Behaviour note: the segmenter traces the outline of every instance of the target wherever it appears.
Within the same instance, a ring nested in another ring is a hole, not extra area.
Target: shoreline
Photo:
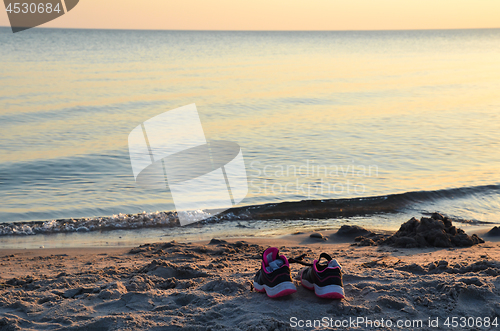
[[[496,192],[500,188],[500,184],[463,187],[453,187],[436,190],[421,190],[379,195],[370,195],[361,197],[318,199],[310,199],[269,202],[264,202],[236,207],[221,211],[217,209],[191,211],[187,212],[188,216],[198,220],[200,215],[204,215],[204,220],[187,225],[211,225],[227,221],[267,221],[271,220],[290,221],[301,221],[339,219],[348,219],[358,217],[371,217],[396,215],[425,214],[429,212],[405,210],[409,206],[424,202],[437,201],[444,198],[459,198],[478,193]],[[165,210],[164,211],[117,214],[109,216],[100,216],[39,220],[6,222],[0,223],[0,238],[7,235],[27,235],[68,233],[146,229],[175,229],[180,227],[177,211]],[[479,225],[494,225],[499,223],[474,219],[460,218],[464,216],[451,217],[457,222]]]
[[[65,233],[9,236],[0,236],[0,251],[7,250],[75,249],[80,248],[90,249],[94,248],[99,249],[130,248],[147,243],[156,242],[168,242],[174,240],[180,243],[207,243],[214,238],[232,241],[241,241],[264,242],[270,240],[282,242],[309,243],[308,236],[315,232],[320,232],[329,239],[322,244],[332,244],[352,242],[354,238],[347,239],[335,234],[342,225],[356,225],[360,223],[348,222],[336,222],[333,227],[326,228],[320,225],[316,226],[310,225],[303,231],[295,227],[288,229],[281,229],[279,233],[271,233],[267,235],[238,235],[233,232],[213,231],[190,236],[184,235],[170,236],[168,232],[160,232],[155,229],[119,230]],[[476,225],[460,224],[456,226],[463,228],[468,235],[476,234],[486,240],[492,242],[500,241],[500,236],[488,236],[487,233],[494,225]],[[378,228],[364,227],[370,231],[385,234],[393,234],[397,230],[386,230]],[[220,224],[224,230],[224,224]],[[253,229],[243,229],[248,231]]]
[[[101,253],[117,252],[122,253],[134,248],[146,245],[166,245],[172,243],[197,246],[203,246],[210,245],[212,240],[234,244],[238,242],[248,242],[263,246],[271,242],[276,246],[295,245],[305,245],[318,247],[343,245],[347,244],[351,245],[355,243],[354,236],[349,236],[337,235],[338,230],[299,232],[276,236],[230,237],[213,237],[212,239],[190,240],[154,241],[147,241],[137,244],[128,244],[117,246],[98,246],[54,247],[22,248],[0,248],[0,257],[5,255],[14,254],[20,254],[46,256],[64,254],[72,254],[76,256],[83,250],[93,252],[96,254]],[[488,244],[493,245],[498,244],[500,248],[500,236],[486,236],[488,229],[484,229],[480,231],[466,231],[467,235],[476,234],[485,240],[484,245]],[[389,235],[393,234],[397,231],[379,231],[378,233]],[[311,237],[311,235],[319,233],[322,235],[323,239]],[[470,247],[452,247],[452,249],[466,249]],[[436,247],[422,248],[423,249],[447,249]],[[389,248],[392,246],[384,245],[373,247],[384,247]]]

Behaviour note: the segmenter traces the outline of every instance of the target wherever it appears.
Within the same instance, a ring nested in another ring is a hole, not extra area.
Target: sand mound
[[[423,217],[419,220],[413,218],[401,225],[400,229],[392,236],[383,241],[382,244],[391,245],[397,247],[410,248],[433,247],[468,247],[485,242],[475,234],[471,236],[467,235],[463,230],[455,227],[450,219],[439,214],[435,213],[429,218]]]
[[[340,236],[352,237],[363,236],[368,236],[372,234],[370,231],[362,227],[355,225],[342,225],[340,229],[338,230],[336,234]]]
[[[393,235],[388,237],[370,232],[368,235],[359,236],[354,240],[358,242],[357,246],[385,245],[389,245],[394,247],[407,248],[442,247],[446,248],[451,247],[469,247],[481,243],[485,241],[475,234],[471,236],[467,235],[462,229],[454,227],[450,218],[443,216],[435,212],[430,218],[422,217],[420,220],[413,218],[401,225],[400,229]]]
[[[489,236],[500,236],[500,227],[496,226],[491,229],[491,230],[486,233]]]

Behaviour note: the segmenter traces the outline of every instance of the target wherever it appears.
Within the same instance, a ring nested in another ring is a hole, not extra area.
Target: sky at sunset
[[[43,27],[71,28],[193,30],[374,30],[496,28],[500,27],[500,1],[496,0],[320,0],[186,0],[179,1],[163,0],[133,1],[129,0],[81,0],[79,4],[69,13],[51,22],[44,24]],[[0,18],[0,26],[10,26],[6,13],[3,9]]]

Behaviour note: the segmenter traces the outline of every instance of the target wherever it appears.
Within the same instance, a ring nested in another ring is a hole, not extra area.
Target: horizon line
[[[62,27],[35,27],[30,29],[43,29],[50,30],[48,29],[61,30],[96,30],[119,31],[155,31],[190,32],[372,32],[395,31],[439,31],[474,30],[491,30],[500,29],[500,27],[491,27],[469,28],[439,28],[417,29],[375,29],[369,30],[363,29],[355,30],[351,29],[341,30],[235,30],[213,29],[202,29],[204,30],[196,29],[137,29],[115,28],[84,28]],[[0,28],[5,28],[12,29],[11,26],[0,26]]]

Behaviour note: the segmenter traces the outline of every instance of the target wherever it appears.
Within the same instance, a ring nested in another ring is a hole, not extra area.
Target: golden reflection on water
[[[480,49],[469,36],[461,49],[461,39],[444,41],[429,37],[394,39],[375,35],[366,42],[347,38],[315,44],[281,37],[267,42],[256,40],[252,46],[237,37],[233,48],[218,40],[212,45],[205,44],[202,37],[197,45],[160,44],[135,51],[116,53],[106,50],[106,44],[100,50],[89,50],[62,60],[18,61],[2,69],[4,77],[0,82],[0,116],[6,119],[1,129],[3,147],[0,151],[1,162],[34,162],[89,155],[105,155],[124,151],[126,167],[127,137],[132,129],[146,120],[167,110],[192,103],[197,104],[207,138],[231,140],[240,143],[248,162],[258,160],[265,164],[301,164],[307,160],[315,160],[320,164],[341,164],[352,162],[377,165],[381,171],[377,178],[362,178],[368,190],[364,195],[498,183],[500,127],[500,67],[498,47]],[[157,196],[144,198],[154,205],[158,200]],[[270,178],[285,183],[294,178]],[[186,56],[183,46],[193,50]],[[488,41],[493,44],[499,38],[494,36]],[[254,191],[248,197],[260,195]]]

